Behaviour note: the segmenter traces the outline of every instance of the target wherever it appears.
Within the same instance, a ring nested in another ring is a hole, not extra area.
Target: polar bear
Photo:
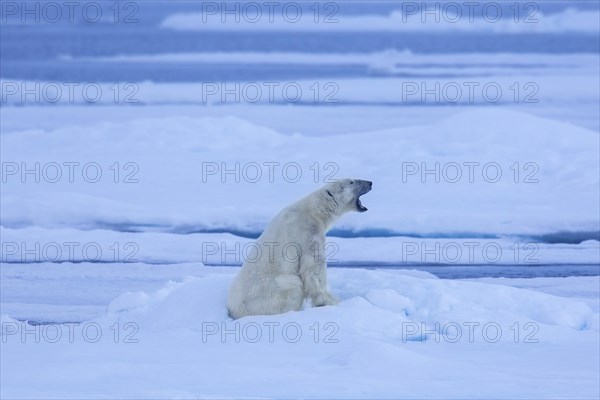
[[[360,196],[370,191],[372,187],[372,182],[358,179],[342,179],[328,184],[285,208],[275,216],[245,258],[243,266],[231,285],[227,300],[227,306],[230,317],[235,319],[250,315],[270,315],[301,309],[305,299],[310,299],[313,306],[335,305],[339,302],[327,289],[325,250],[325,235],[335,221],[345,213],[351,211],[363,212],[367,210],[360,201]]]

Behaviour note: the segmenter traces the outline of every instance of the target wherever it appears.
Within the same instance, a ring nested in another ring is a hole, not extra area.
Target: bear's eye
[[[352,180],[351,179],[350,184],[354,184],[354,181]]]

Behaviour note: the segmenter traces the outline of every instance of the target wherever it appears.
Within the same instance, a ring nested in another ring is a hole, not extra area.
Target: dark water
[[[180,234],[213,233],[226,233],[245,238],[256,239],[262,234],[262,230],[243,230],[232,228],[208,229],[200,226],[190,225],[167,225],[155,224],[151,225],[145,224],[118,224],[102,222],[97,222],[94,228],[123,232],[141,232],[150,231]],[[479,239],[499,239],[503,237],[495,234],[487,234],[471,232],[462,232],[448,233],[440,232],[429,234],[420,234],[408,231],[398,231],[387,229],[370,228],[362,229],[350,229],[334,228],[327,232],[327,237],[350,238],[364,237],[368,238],[379,237],[383,238],[391,237],[462,239],[468,238]],[[514,234],[509,236],[525,241],[532,241],[537,243],[560,244],[578,244],[588,240],[600,241],[600,231],[557,231],[549,233],[536,235],[524,235]]]
[[[501,277],[508,278],[539,278],[583,276],[600,276],[600,264],[549,264],[545,265],[541,264],[529,265],[489,265],[491,264],[479,265],[475,264],[469,265],[426,265],[379,263],[362,263],[338,263],[328,265],[328,268],[338,268],[342,269],[349,268],[388,270],[415,270],[428,272],[442,279],[460,279],[493,278]],[[206,265],[209,267],[221,267],[225,265]],[[238,267],[241,265],[229,265],[233,267]]]
[[[428,272],[440,278],[447,279],[496,278],[494,277],[517,278],[563,277],[576,276],[600,276],[600,265],[493,265],[432,265],[428,266],[414,265],[401,265],[390,265],[374,267],[365,265],[356,265],[340,266],[336,268],[356,268],[379,269],[401,269],[418,270]]]

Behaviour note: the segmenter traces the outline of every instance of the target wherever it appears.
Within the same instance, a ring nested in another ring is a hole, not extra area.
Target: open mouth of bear
[[[369,189],[361,193],[357,196],[356,203],[357,210],[360,212],[364,212],[368,210],[368,208],[363,206],[359,197],[369,192],[371,190]]]

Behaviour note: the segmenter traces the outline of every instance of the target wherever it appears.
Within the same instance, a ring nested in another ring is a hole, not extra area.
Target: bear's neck
[[[309,196],[309,208],[315,220],[320,226],[324,232],[327,232],[341,215],[339,204],[329,195],[324,190],[319,190]]]

